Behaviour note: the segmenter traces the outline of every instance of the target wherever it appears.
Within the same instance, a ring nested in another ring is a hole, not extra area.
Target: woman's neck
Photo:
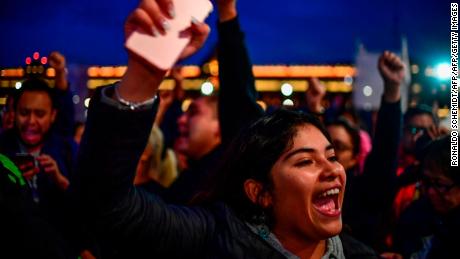
[[[275,232],[275,234],[285,249],[299,257],[303,259],[317,259],[321,258],[324,254],[326,250],[326,240],[313,241],[307,240],[303,238],[286,238],[282,236],[278,236]]]

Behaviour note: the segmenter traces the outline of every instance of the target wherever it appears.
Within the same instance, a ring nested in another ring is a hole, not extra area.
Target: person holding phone
[[[54,91],[45,82],[39,79],[29,79],[23,82],[15,97],[15,124],[13,128],[4,132],[0,136],[0,152],[12,159],[16,159],[19,168],[30,190],[29,197],[36,206],[41,216],[65,238],[76,238],[74,232],[70,229],[77,224],[71,221],[70,197],[67,191],[70,184],[69,178],[76,151],[76,146],[72,141],[59,135],[53,127],[57,113]],[[73,248],[73,244],[68,246]]]

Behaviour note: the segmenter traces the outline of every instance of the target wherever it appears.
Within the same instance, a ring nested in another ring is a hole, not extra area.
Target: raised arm
[[[148,105],[150,99],[154,97],[165,72],[151,66],[135,55],[129,53],[128,70],[119,85],[105,87],[93,96],[89,110],[86,128],[81,144],[77,168],[78,181],[77,186],[80,202],[87,213],[91,226],[105,237],[129,246],[135,244],[140,248],[149,246],[151,255],[185,255],[186,253],[197,254],[212,232],[214,225],[211,217],[206,210],[184,208],[168,206],[160,200],[133,187],[133,183],[137,162],[146,144],[155,115],[157,102]],[[173,2],[165,0],[143,0],[135,11],[129,16],[125,27],[127,36],[139,27],[146,31],[160,20],[171,18],[167,15]],[[205,24],[192,24],[193,37],[190,44],[181,57],[189,56],[202,45],[209,31]],[[182,250],[173,249],[182,246]]]
[[[384,90],[375,128],[375,133],[373,139],[373,148],[366,162],[365,172],[371,176],[380,173],[384,179],[395,179],[396,174],[398,147],[401,134],[401,123],[402,115],[400,99],[400,91],[404,78],[404,65],[399,57],[393,53],[386,51],[380,57],[378,63],[379,70],[384,82]]]
[[[247,125],[252,121],[258,118],[264,113],[256,102],[257,96],[251,62],[244,41],[244,35],[240,28],[237,15],[236,0],[218,0],[217,4],[219,15],[219,20],[218,31],[219,35],[218,50],[219,72],[220,87],[219,92],[219,118],[223,143],[229,142],[237,134],[239,130]]]
[[[378,112],[375,133],[373,139],[373,148],[366,160],[363,175],[353,187],[356,190],[350,190],[360,193],[355,197],[361,197],[359,201],[354,201],[357,212],[351,220],[350,224],[356,237],[381,250],[386,231],[388,226],[392,202],[396,191],[396,172],[398,148],[401,132],[401,120],[402,116],[400,100],[400,89],[404,76],[404,66],[400,58],[390,52],[384,52],[380,58],[378,64],[379,69],[384,82],[384,91],[380,108]]]
[[[73,131],[75,123],[75,112],[74,105],[72,99],[72,92],[70,91],[69,84],[67,78],[66,58],[60,53],[54,50],[49,56],[49,63],[50,67],[54,68],[55,72],[56,107],[58,111],[54,126],[54,127],[59,135],[69,138],[73,138]]]

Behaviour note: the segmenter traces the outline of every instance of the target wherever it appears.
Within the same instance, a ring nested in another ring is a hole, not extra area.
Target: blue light
[[[442,64],[438,64],[435,68],[435,76],[440,79],[442,80],[447,79],[450,77],[450,65],[447,63],[440,63]]]

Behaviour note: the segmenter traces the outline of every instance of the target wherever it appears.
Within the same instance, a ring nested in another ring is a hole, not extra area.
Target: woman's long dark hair
[[[269,191],[272,185],[270,174],[272,167],[282,154],[291,148],[293,144],[293,140],[297,133],[299,126],[309,124],[319,129],[326,137],[330,141],[330,137],[321,122],[314,116],[300,112],[283,109],[279,109],[273,113],[262,117],[242,132],[232,143],[225,153],[225,159],[216,174],[216,180],[214,182],[214,187],[207,193],[200,195],[197,201],[201,202],[209,202],[222,201],[229,205],[240,218],[249,222],[253,221],[254,217],[261,214],[264,208],[250,201],[244,190],[244,182],[248,179],[253,179],[263,184],[265,191]]]

